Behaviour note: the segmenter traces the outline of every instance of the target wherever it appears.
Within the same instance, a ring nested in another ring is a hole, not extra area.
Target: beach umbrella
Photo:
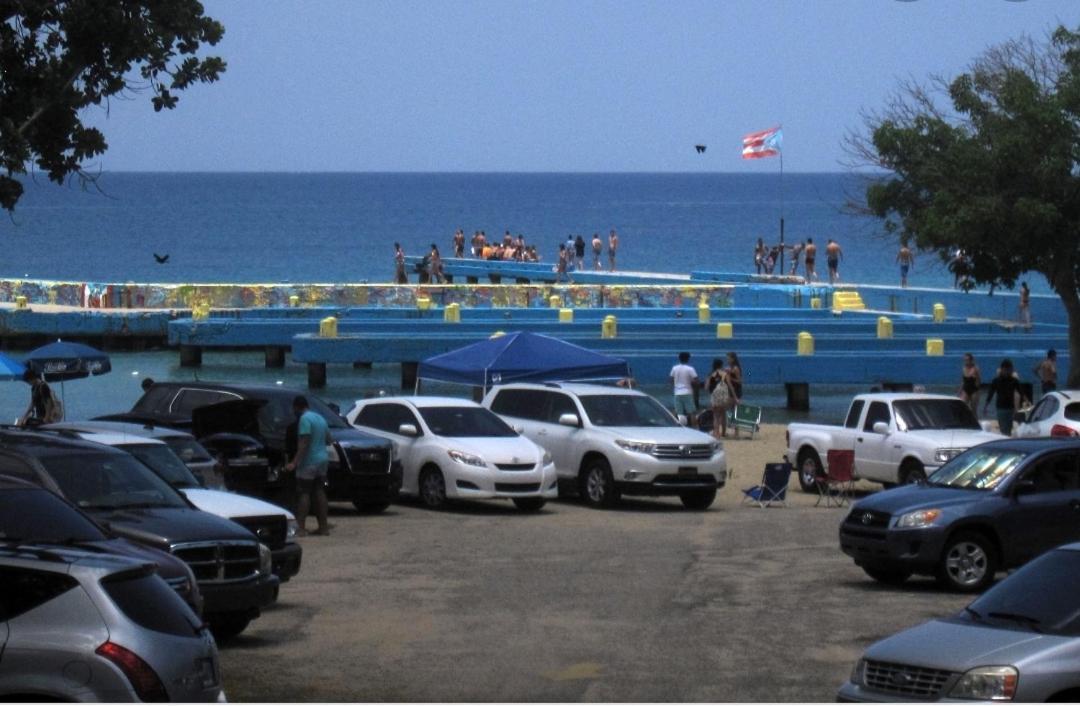
[[[0,380],[6,381],[19,380],[23,378],[26,368],[22,363],[6,355],[0,353]]]
[[[104,374],[111,370],[111,363],[107,354],[84,344],[65,342],[59,340],[33,350],[26,357],[24,361],[26,365],[40,374],[48,382],[77,379]]]

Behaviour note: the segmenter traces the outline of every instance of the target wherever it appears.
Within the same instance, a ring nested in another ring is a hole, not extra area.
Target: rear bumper
[[[281,582],[285,582],[298,573],[300,569],[302,561],[302,548],[300,544],[296,543],[289,543],[278,549],[272,550],[272,569],[274,574]]]
[[[203,614],[249,612],[257,614],[260,609],[276,602],[280,581],[276,575],[261,575],[254,580],[232,583],[201,583],[200,588],[204,601]]]

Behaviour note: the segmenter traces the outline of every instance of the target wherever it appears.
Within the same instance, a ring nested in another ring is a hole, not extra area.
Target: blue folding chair
[[[786,507],[786,494],[793,466],[789,463],[766,463],[760,484],[742,491],[744,495],[743,503],[757,504],[759,508],[765,508],[775,504]]]

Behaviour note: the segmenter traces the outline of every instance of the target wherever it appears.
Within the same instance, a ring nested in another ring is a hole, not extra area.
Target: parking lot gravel
[[[942,591],[930,579],[913,579],[900,589],[874,584],[838,549],[837,528],[847,509],[814,507],[815,497],[801,492],[793,475],[788,508],[743,506],[741,489],[758,483],[764,463],[781,459],[785,428],[768,425],[755,440],[727,440],[729,464],[735,475],[708,512],[686,511],[676,499],[630,499],[613,510],[593,510],[575,501],[551,502],[538,514],[521,514],[508,502],[470,502],[439,513],[407,502],[378,515],[360,516],[343,504],[333,510],[331,537],[304,537],[304,566],[298,577],[283,586],[279,603],[221,651],[226,694],[235,701],[831,701],[861,652],[873,641],[933,617],[958,611],[970,598]]]

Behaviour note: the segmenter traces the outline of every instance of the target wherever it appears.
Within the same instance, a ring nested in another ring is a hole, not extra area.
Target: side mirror
[[[418,429],[414,424],[404,423],[399,426],[398,431],[400,435],[413,437],[418,436]]]
[[[883,435],[889,433],[889,427],[888,423],[881,421],[877,421],[872,426],[872,432]]]
[[[559,417],[558,422],[561,425],[572,427],[580,427],[580,421],[577,415],[572,413],[564,413]]]

